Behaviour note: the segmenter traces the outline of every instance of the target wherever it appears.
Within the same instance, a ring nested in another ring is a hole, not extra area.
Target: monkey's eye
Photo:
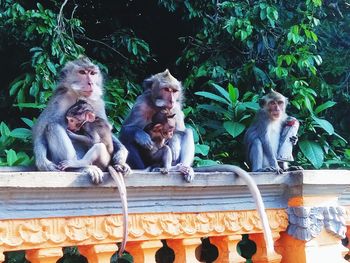
[[[173,91],[172,90],[170,87],[166,87],[165,86],[164,91],[169,92]]]
[[[96,75],[98,73],[96,71],[92,71],[91,70],[90,75]]]
[[[285,103],[282,101],[278,101],[278,105],[283,105]]]
[[[86,74],[86,71],[84,70],[79,70],[78,73],[84,75]]]

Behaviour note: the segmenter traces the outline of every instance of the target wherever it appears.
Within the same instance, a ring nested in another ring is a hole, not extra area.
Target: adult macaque
[[[174,168],[182,173],[187,182],[191,182],[194,178],[193,170],[191,167],[194,156],[194,144],[193,133],[191,129],[185,127],[184,120],[184,115],[182,111],[182,86],[180,82],[170,74],[168,70],[145,79],[143,84],[144,92],[137,99],[130,113],[123,123],[119,138],[129,152],[127,163],[134,169],[145,169],[147,165],[142,157],[140,150],[146,148],[151,149],[153,144],[151,137],[144,129],[152,120],[152,116],[163,109],[169,110],[175,114],[175,121],[176,125],[173,137],[169,140],[168,145],[172,152],[172,164]]]
[[[160,165],[160,167],[153,168],[153,171],[159,171],[164,174],[168,174],[172,164],[172,153],[170,147],[166,145],[167,141],[173,137],[174,132],[176,124],[175,118],[175,114],[173,114],[167,110],[163,109],[153,115],[151,123],[146,126],[144,130],[149,134],[153,142],[152,148],[150,149],[147,148],[140,152],[146,156],[145,163],[150,165],[152,167]]]
[[[292,150],[297,141],[297,134],[299,123],[295,118],[289,117],[286,113],[286,107],[289,100],[281,94],[272,90],[271,92],[261,98],[260,103],[260,109],[257,113],[255,120],[246,132],[244,141],[247,149],[248,158],[253,172],[260,171],[273,171],[279,174],[288,169],[288,161],[293,161]],[[293,169],[298,169],[298,167],[294,167]]]
[[[81,159],[89,148],[79,142],[71,141],[66,131],[67,125],[65,118],[66,110],[80,99],[85,99],[93,108],[95,113],[98,117],[106,120],[105,105],[102,96],[102,75],[98,67],[86,58],[82,58],[69,62],[65,65],[60,74],[60,78],[57,87],[43,112],[41,113],[32,130],[33,136],[34,153],[37,169],[44,171],[59,171],[58,164],[64,160],[77,159]],[[129,168],[126,163],[127,151],[125,147],[113,136],[114,153],[112,159],[112,163],[115,169],[124,174],[129,173]],[[91,177],[92,181],[96,183],[102,182],[103,178],[103,173],[100,168],[95,165],[89,165],[81,170]]]
[[[81,159],[71,159],[62,161],[59,165],[60,170],[64,170],[68,168],[80,168],[85,167],[91,164],[98,166],[101,170],[105,170],[107,167],[110,174],[116,183],[118,188],[122,204],[123,214],[123,240],[118,254],[121,255],[125,249],[127,240],[128,226],[128,213],[126,189],[123,177],[120,172],[117,172],[113,167],[109,165],[113,151],[113,145],[111,128],[113,127],[108,122],[108,121],[95,115],[93,107],[90,104],[83,100],[79,100],[67,110],[66,116],[67,122],[67,132],[69,137],[86,145],[89,149]],[[81,135],[74,132],[83,132]]]

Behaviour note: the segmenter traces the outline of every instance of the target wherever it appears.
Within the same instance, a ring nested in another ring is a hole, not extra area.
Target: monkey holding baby
[[[146,149],[151,150],[154,144],[149,134],[143,129],[152,122],[153,115],[164,109],[171,111],[175,116],[175,129],[172,136],[168,141],[167,145],[171,149],[172,157],[172,171],[179,171],[183,174],[186,181],[191,182],[194,178],[194,173],[191,166],[194,158],[194,144],[193,133],[191,129],[185,127],[184,120],[184,114],[182,111],[182,104],[183,88],[180,82],[170,74],[169,69],[152,76],[144,80],[143,85],[144,91],[137,99],[131,111],[123,123],[120,133],[119,139],[129,152],[127,162],[132,169],[146,169],[150,160],[147,155],[141,154]]]
[[[60,170],[59,164],[65,160],[78,160],[82,158],[89,149],[85,144],[70,138],[66,131],[67,125],[65,115],[68,109],[80,99],[86,100],[93,108],[95,115],[102,119],[107,120],[104,101],[102,97],[103,91],[103,80],[99,67],[92,63],[89,59],[84,57],[67,63],[61,71],[59,81],[55,90],[46,107],[40,115],[32,129],[35,160],[37,168],[42,171],[56,171]],[[111,159],[112,164],[116,171],[126,174],[131,170],[126,163],[127,153],[126,149],[117,138],[113,136],[113,144],[114,150]],[[79,169],[90,177],[94,183],[101,183],[103,180],[103,172],[98,166],[90,164]]]
[[[259,102],[260,107],[252,124],[248,129],[244,138],[244,142],[247,152],[247,156],[253,172],[276,172],[278,175],[284,171],[303,169],[297,166],[288,167],[288,162],[293,161],[292,150],[298,139],[296,135],[299,127],[299,123],[297,119],[286,114],[286,107],[288,103],[288,99],[285,96],[273,90],[261,98]]]

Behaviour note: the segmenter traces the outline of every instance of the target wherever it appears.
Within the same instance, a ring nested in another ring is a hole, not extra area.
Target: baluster
[[[193,238],[189,239],[177,239],[167,240],[167,243],[170,248],[174,250],[175,255],[175,259],[174,263],[192,263],[199,262],[196,257],[196,248],[200,245],[202,244],[200,238]]]
[[[26,259],[32,263],[56,263],[63,255],[63,253],[62,248],[41,248],[43,249],[39,249],[27,250],[25,255]]]
[[[118,250],[118,246],[115,244],[98,244],[100,245],[95,245],[79,246],[78,249],[81,255],[82,255],[87,258],[88,262],[95,263],[110,263],[110,260],[113,254]]]
[[[253,255],[252,260],[255,263],[277,263],[281,262],[282,257],[274,251],[273,252],[268,254],[264,237],[265,236],[261,233],[254,233],[256,234],[251,234],[249,235],[249,239],[255,242],[257,247],[257,252]],[[274,241],[276,241],[280,236],[278,232],[273,232],[272,235]]]
[[[0,263],[4,262],[5,260],[5,255],[4,255],[2,250],[0,250]]]
[[[127,243],[126,249],[133,257],[135,263],[150,263],[155,262],[155,255],[158,249],[162,247],[163,246],[160,240],[155,240],[157,241],[149,241],[131,242],[131,241]]]
[[[242,237],[241,235],[232,235],[228,236],[209,237],[210,241],[210,243],[214,245],[218,248],[219,252],[218,258],[213,262],[218,263],[229,263],[233,262],[238,263],[245,263],[246,259],[240,256],[237,251],[237,244],[241,241]]]

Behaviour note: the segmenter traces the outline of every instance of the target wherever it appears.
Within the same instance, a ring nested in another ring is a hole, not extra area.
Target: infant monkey
[[[100,169],[105,170],[109,164],[113,151],[113,145],[111,129],[112,129],[111,125],[105,120],[96,116],[93,108],[90,104],[83,100],[79,100],[66,111],[67,126],[67,132],[70,138],[89,148],[89,149],[82,159],[78,160],[77,159],[65,160],[59,164],[59,168],[62,170],[69,168],[78,168],[87,166],[93,164],[99,167]],[[77,134],[78,131],[82,131],[82,134]]]
[[[145,163],[152,167],[160,165],[161,168],[152,169],[152,171],[159,171],[163,174],[168,174],[172,164],[172,152],[169,146],[166,144],[168,139],[172,138],[174,133],[176,124],[175,115],[168,110],[164,109],[153,115],[151,123],[147,125],[144,129],[150,136],[153,142],[153,146],[150,150],[148,149],[142,149],[142,153],[144,154],[144,158],[146,158]]]

